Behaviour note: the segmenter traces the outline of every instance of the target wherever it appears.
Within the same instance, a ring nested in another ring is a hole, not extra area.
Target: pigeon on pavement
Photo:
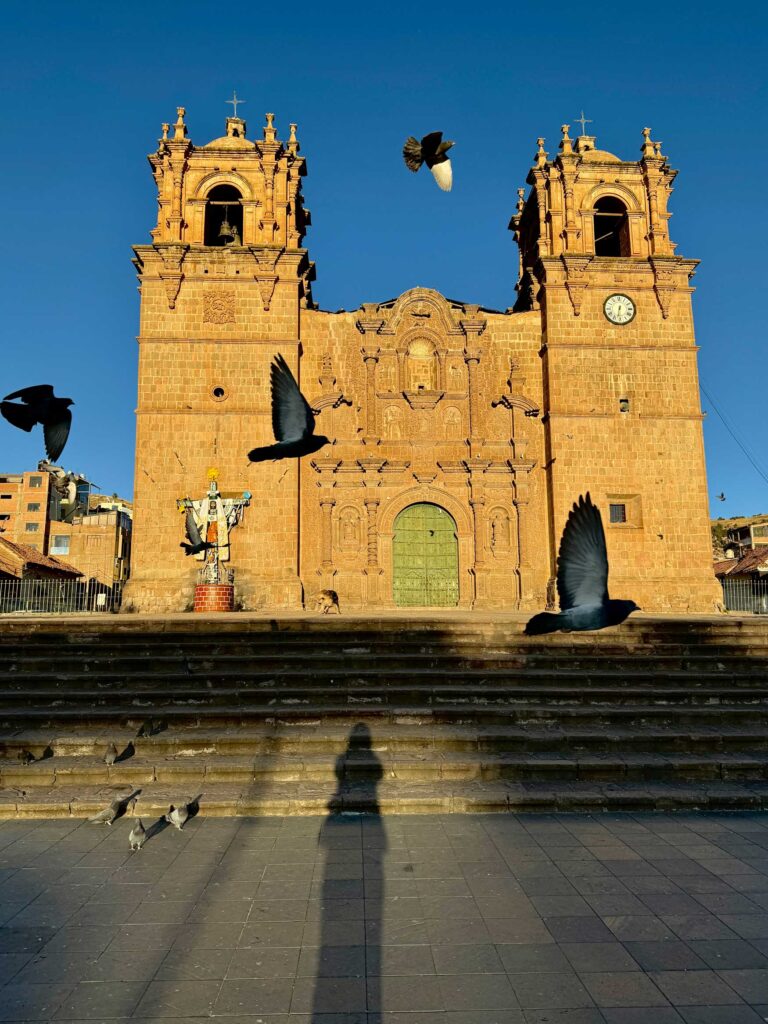
[[[116,799],[106,808],[87,820],[88,823],[110,825],[125,812],[126,807],[133,801],[135,805],[136,798],[141,790],[136,790],[128,796]]]
[[[109,766],[113,765],[117,759],[118,753],[115,743],[110,741],[106,749],[103,760]]]
[[[452,187],[452,166],[446,152],[456,143],[452,141],[442,141],[442,132],[432,132],[422,138],[421,143],[413,136],[408,137],[403,149],[403,156],[406,164],[411,171],[415,173],[419,170],[423,163],[430,169],[439,187],[444,191],[450,191]]]
[[[139,818],[137,822],[131,830],[129,834],[130,850],[140,850],[146,839],[146,830],[145,830],[141,819]]]
[[[36,424],[41,423],[43,428],[45,450],[51,462],[56,462],[64,449],[71,428],[72,415],[68,407],[74,404],[70,398],[55,398],[53,385],[40,385],[21,389],[6,396],[0,404],[0,413],[9,422],[20,429],[30,432]],[[23,404],[13,404],[12,399],[20,399]]]
[[[543,612],[530,619],[525,628],[525,635],[537,635],[559,631],[595,630],[621,623],[634,611],[640,610],[633,600],[610,600],[607,587],[608,563],[604,530],[600,513],[587,491],[586,497],[580,496],[569,515],[562,537],[558,556],[557,585],[561,610],[559,614]]]
[[[165,820],[179,830],[181,830],[188,819],[189,815],[189,808],[187,804],[182,804],[177,807],[171,804],[169,811],[165,816]]]
[[[323,435],[314,435],[315,417],[320,411],[312,409],[302,394],[290,369],[282,355],[278,354],[271,366],[271,392],[273,432],[277,443],[267,446],[255,448],[249,452],[248,457],[252,463],[287,458],[298,458],[317,451],[331,441]]]
[[[194,555],[214,548],[218,545],[203,540],[198,526],[191,508],[187,508],[185,521],[186,533],[188,539],[190,543],[181,543],[180,545],[184,550],[187,556]]]

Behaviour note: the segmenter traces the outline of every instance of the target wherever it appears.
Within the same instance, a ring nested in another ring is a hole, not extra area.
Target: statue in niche
[[[460,411],[454,407],[450,407],[445,411],[444,424],[445,439],[460,439],[462,436],[462,419]]]
[[[358,511],[352,507],[347,507],[342,511],[340,519],[340,546],[342,550],[351,551],[358,550],[360,543],[360,519]]]
[[[386,392],[390,392],[394,390],[394,367],[386,363],[385,365],[381,366],[379,372],[379,390]]]
[[[463,375],[461,367],[454,363],[449,364],[449,371],[450,387],[452,391],[461,391],[464,383]]]
[[[491,550],[495,552],[508,550],[509,546],[509,518],[507,513],[504,509],[498,508],[491,513],[489,524],[490,536],[490,544]]]
[[[388,406],[384,413],[384,436],[388,439],[401,439],[401,410],[395,406]]]

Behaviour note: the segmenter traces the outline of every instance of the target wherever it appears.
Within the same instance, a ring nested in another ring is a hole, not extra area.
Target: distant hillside
[[[711,520],[712,541],[714,559],[718,560],[725,557],[723,547],[727,531],[733,528],[749,525],[755,525],[768,522],[768,512],[752,516],[736,517],[720,517]]]

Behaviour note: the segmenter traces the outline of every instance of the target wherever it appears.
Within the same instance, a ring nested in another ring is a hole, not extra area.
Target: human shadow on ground
[[[375,993],[375,1001],[379,999],[382,914],[384,887],[384,860],[387,844],[376,789],[384,774],[381,761],[373,750],[369,726],[358,722],[349,732],[346,749],[335,762],[336,790],[327,805],[329,813],[321,829],[318,846],[326,851],[322,884],[321,923],[311,1020],[312,1024],[325,1024],[329,1014],[350,1013],[350,1020],[380,1024],[380,1014],[366,1014],[369,993]]]

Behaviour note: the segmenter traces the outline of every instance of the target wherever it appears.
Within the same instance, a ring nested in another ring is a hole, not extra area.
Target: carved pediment
[[[412,409],[419,410],[432,410],[443,397],[446,392],[431,390],[420,389],[416,391],[403,391],[403,395],[406,400]]]

